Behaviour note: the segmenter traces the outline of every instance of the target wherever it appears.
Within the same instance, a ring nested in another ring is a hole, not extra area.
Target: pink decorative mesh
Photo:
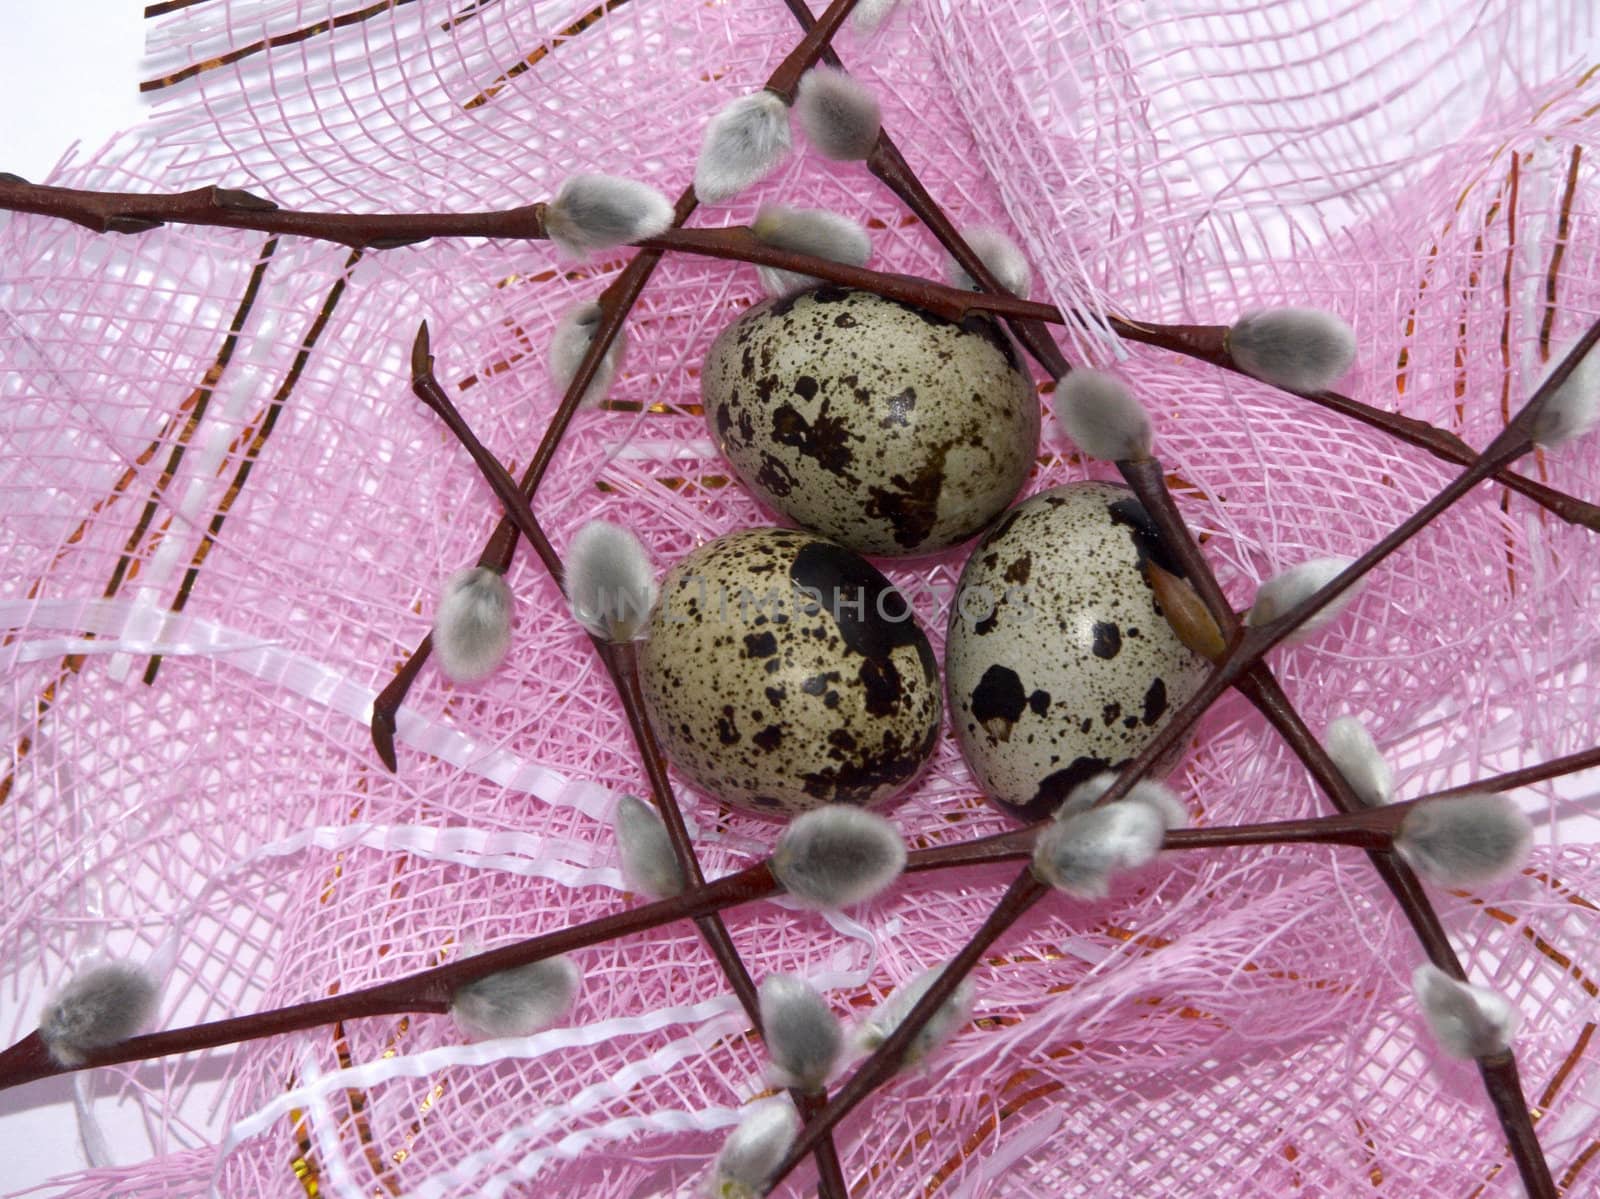
[[[474,558],[500,511],[467,458],[407,388],[410,337],[426,316],[443,379],[486,444],[518,471],[556,408],[542,353],[559,312],[598,293],[626,256],[573,268],[544,245],[445,243],[370,254],[248,233],[174,228],[114,238],[39,217],[0,225],[0,486],[6,774],[0,785],[0,1038],[20,1037],[75,961],[98,948],[168,968],[160,1021],[171,1027],[347,990],[624,905],[609,812],[644,779],[603,672],[535,559],[519,550],[517,642],[505,671],[472,689],[423,671],[399,720],[400,773],[378,764],[364,724],[372,698],[425,633],[440,580]],[[1346,391],[1485,443],[1600,307],[1594,14],[1580,0],[1390,3],[927,3],[836,45],[883,100],[885,125],[956,222],[1008,225],[1055,304],[1152,320],[1226,322],[1242,309],[1286,302],[1327,306],[1354,324],[1361,351]],[[921,1077],[898,1080],[840,1128],[845,1173],[855,1196],[1497,1196],[1519,1189],[1475,1072],[1434,1049],[1408,990],[1420,951],[1366,862],[1353,852],[1298,848],[1173,855],[1092,905],[1049,898],[978,968],[976,1017]],[[151,21],[152,76],[171,76],[152,122],[50,181],[138,190],[229,184],[299,207],[375,211],[491,209],[544,198],[576,169],[630,174],[675,195],[687,184],[709,114],[764,80],[799,35],[780,0],[495,3],[298,0],[201,0]],[[581,953],[583,998],[566,1024],[531,1038],[466,1046],[445,1017],[372,1020],[96,1075],[102,1112],[114,1096],[143,1119],[106,1164],[54,1180],[56,1196],[636,1196],[684,1194],[746,1102],[766,1090],[761,1049],[693,928],[679,925]],[[1496,486],[1481,487],[1383,567],[1333,631],[1272,661],[1311,726],[1360,713],[1396,762],[1404,796],[1593,746],[1600,738],[1600,559],[1595,538]],[[1062,335],[1070,357],[1120,363],[1158,417],[1158,445],[1185,513],[1240,607],[1260,579],[1311,554],[1358,554],[1446,482],[1454,468],[1362,426],[1235,375],[1100,336],[1090,323]],[[628,322],[632,351],[606,408],[580,414],[536,505],[558,548],[595,515],[634,527],[663,566],[715,534],[769,520],[716,458],[699,416],[698,363],[712,337],[758,295],[753,268],[669,257]],[[1582,829],[1540,845],[1526,874],[1497,889],[1434,896],[1472,978],[1508,992],[1523,1014],[1518,1063],[1552,1172],[1570,1195],[1594,1194],[1600,1174],[1600,1005],[1591,968],[1600,867]],[[758,903],[728,917],[751,973],[799,972],[850,1015],[957,950],[1010,872],[922,875],[846,918]],[[1241,822],[1322,811],[1306,772],[1242,701],[1228,699],[1202,723],[1176,782],[1199,823]],[[692,223],[744,221],[764,198],[834,209],[868,224],[882,268],[937,275],[943,255],[870,175],[801,150],[766,182]],[[895,820],[916,845],[999,830],[948,738]],[[708,876],[738,868],[770,845],[774,829],[681,789]],[[962,553],[886,568],[911,593],[937,646]],[[1600,438],[1522,464],[1575,495],[1600,499]],[[1031,488],[1095,475],[1051,433]],[[0,1129],[46,1095],[42,1084],[0,1097]],[[1544,785],[1517,793],[1538,818],[1569,812]],[[1560,789],[1592,800],[1593,776]]]

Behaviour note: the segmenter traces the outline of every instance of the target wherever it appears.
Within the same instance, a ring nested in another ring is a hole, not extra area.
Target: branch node
[[[215,187],[209,189],[208,196],[209,202],[217,208],[242,211],[275,211],[279,207],[275,202],[242,189]]]
[[[129,234],[141,233],[161,227],[165,222],[161,220],[129,214],[117,214],[104,218],[99,223],[91,220],[80,222],[98,232]]]

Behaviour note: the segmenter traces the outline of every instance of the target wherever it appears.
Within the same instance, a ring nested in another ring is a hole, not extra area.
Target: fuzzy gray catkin
[[[451,998],[450,1014],[467,1034],[484,1039],[528,1035],[553,1025],[571,1008],[581,980],[576,965],[564,955],[493,973],[458,987]]]
[[[881,114],[877,100],[867,88],[845,73],[820,65],[807,72],[802,78],[798,88],[793,111],[811,144],[826,157],[839,161],[864,160],[874,147],[880,132]]]
[[[1352,366],[1357,352],[1354,333],[1344,321],[1331,313],[1311,308],[1283,307],[1252,312],[1239,319],[1227,332],[1226,345],[1235,365],[1250,375],[1291,391],[1314,392],[1329,388]]]
[[[843,1033],[826,1000],[805,981],[793,975],[775,974],[764,979],[759,990],[760,1016],[765,1041],[775,1069],[775,1082],[810,1092],[820,1091],[825,1086],[843,1049]]]
[[[838,908],[865,901],[879,893],[896,879],[905,865],[905,846],[894,826],[882,817],[858,808],[837,804],[812,810],[796,817],[782,833],[771,857],[772,872],[788,893],[811,905],[826,908]]]
[[[695,170],[694,191],[701,202],[711,204],[730,199],[772,171],[791,151],[789,110],[778,95],[764,90],[736,98],[725,106],[709,122]]]
[[[158,990],[154,979],[145,969],[126,962],[108,962],[85,969],[74,975],[48,1002],[41,1015],[39,1033],[54,1061],[68,1067],[82,1064],[89,1052],[120,1042],[142,1031],[154,1014]]]
[[[513,604],[511,591],[498,571],[487,567],[473,567],[457,572],[446,581],[436,614],[433,630],[433,650],[440,667],[448,678],[459,683],[472,683],[484,679],[500,665],[509,650]]]
[[[1395,840],[1395,851],[1419,873],[1441,886],[1470,886],[1494,881],[1521,868],[1532,844],[1532,824],[1508,797],[1500,794],[1476,793],[1421,802],[1407,813]]]
[[[674,207],[659,191],[642,183],[613,176],[583,173],[569,177],[545,209],[545,231],[550,240],[571,257],[583,258],[592,253],[654,236],[671,227]]]
[[[641,636],[656,598],[657,590],[653,569],[644,546],[632,532],[611,522],[595,519],[582,526],[573,537],[567,553],[565,584],[574,616],[592,635],[610,642],[629,641]]]

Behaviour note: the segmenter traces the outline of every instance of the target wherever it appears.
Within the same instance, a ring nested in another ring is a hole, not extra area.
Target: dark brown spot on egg
[[[840,637],[852,652],[871,658],[886,658],[891,651],[902,646],[914,646],[930,677],[936,677],[933,653],[925,635],[913,619],[888,619],[910,611],[906,599],[884,576],[856,553],[823,540],[812,540],[800,550],[789,570],[791,581],[804,594],[820,598],[821,608],[832,616]]]
[[[763,452],[761,456],[761,465],[757,475],[757,483],[770,494],[776,497],[789,496],[796,484],[796,480],[785,464],[771,454]]]
[[[906,779],[915,774],[925,759],[928,745],[907,746],[898,734],[886,731],[880,745],[872,751],[862,753],[853,761],[839,763],[804,775],[804,788],[807,794],[837,802],[857,804],[865,803],[877,789],[893,781]]]
[[[1027,583],[1032,569],[1032,553],[1023,553],[1009,564],[1002,576],[1007,582],[1019,585]]]
[[[971,697],[970,707],[974,715],[992,737],[1002,741],[1008,740],[1015,722],[1019,719],[1026,704],[1026,692],[1016,672],[1008,667],[994,663],[985,672]]]
[[[797,409],[786,403],[775,409],[772,416],[771,435],[776,443],[789,446],[802,455],[812,459],[822,470],[846,477],[854,456],[847,442],[852,438],[844,421],[831,413],[831,401],[824,399],[814,421],[808,421]]]
[[[732,706],[723,706],[722,713],[717,719],[716,723],[719,741],[725,746],[736,744],[742,739],[737,727]]]
[[[1165,682],[1158,676],[1151,683],[1145,694],[1143,702],[1143,721],[1148,726],[1154,725],[1166,711],[1168,706],[1168,697]]]
[[[1122,638],[1120,630],[1116,624],[1105,622],[1096,622],[1093,628],[1092,651],[1097,657],[1107,660],[1115,658],[1121,650]]]
[[[769,724],[752,737],[753,743],[764,752],[769,753],[779,748],[783,740],[783,734],[780,726]]]
[[[1051,815],[1077,786],[1100,773],[1113,768],[1103,758],[1079,756],[1069,766],[1053,772],[1042,779],[1032,799],[1023,805],[1006,805],[1025,821],[1031,822],[1043,819]]]
[[[820,696],[827,690],[829,681],[838,681],[840,676],[835,672],[828,672],[824,674],[816,674],[809,677],[802,683],[802,689],[807,695]]]
[[[930,460],[911,476],[896,474],[890,477],[891,487],[869,486],[865,511],[868,516],[882,519],[890,523],[896,543],[910,550],[925,542],[938,520],[938,502],[945,483],[944,466],[949,447],[940,447],[933,450]]]
[[[1129,529],[1141,568],[1146,560],[1153,561],[1170,573],[1183,578],[1187,577],[1181,562],[1169,552],[1162,540],[1157,526],[1143,506],[1135,497],[1129,497],[1109,502],[1108,509],[1113,521]]]
[[[917,397],[915,387],[907,386],[898,394],[889,398],[886,403],[885,412],[879,423],[884,427],[897,426],[904,428],[910,427],[912,414],[916,404]]]
[[[777,640],[773,632],[767,632],[746,634],[744,638],[745,652],[746,657],[757,659],[769,657],[777,652]]]
[[[859,669],[859,678],[862,685],[866,710],[874,716],[887,716],[894,713],[902,699],[902,679],[891,657],[863,659]]]
[[[795,380],[792,391],[806,400],[811,400],[816,396],[818,389],[818,383],[815,377],[808,375],[802,375]]]
[[[1104,705],[1102,709],[1102,720],[1108,727],[1116,722],[1122,715],[1121,703],[1117,702],[1112,702]]]

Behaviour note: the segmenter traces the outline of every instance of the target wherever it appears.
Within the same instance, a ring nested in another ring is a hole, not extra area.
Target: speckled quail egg
[[[761,500],[802,526],[865,554],[909,555],[935,551],[972,537],[1001,513],[1021,489],[1036,456],[1040,422],[1038,398],[1008,336],[986,317],[974,316],[958,324],[920,309],[866,292],[824,285],[755,306],[717,337],[704,364],[702,386],[707,427],[739,477]]]
[[[1180,577],[1182,567],[1167,555],[1143,506],[1125,487],[1106,483],[1079,483],[1047,490],[1017,506],[979,543],[965,567],[950,614],[946,654],[946,678],[952,723],[964,757],[985,794],[1003,810],[1029,821],[1049,815],[1080,782],[1129,761],[1198,686],[1207,671],[1206,661],[1183,646],[1161,613],[1141,565],[1147,558]]]
[[[814,534],[792,529],[764,528],[731,533],[700,547],[667,572],[639,657],[646,708],[667,758],[698,787],[730,806],[782,819],[827,803],[881,805],[903,790],[927,760],[938,737],[943,709],[935,657],[905,598],[861,556]]]

